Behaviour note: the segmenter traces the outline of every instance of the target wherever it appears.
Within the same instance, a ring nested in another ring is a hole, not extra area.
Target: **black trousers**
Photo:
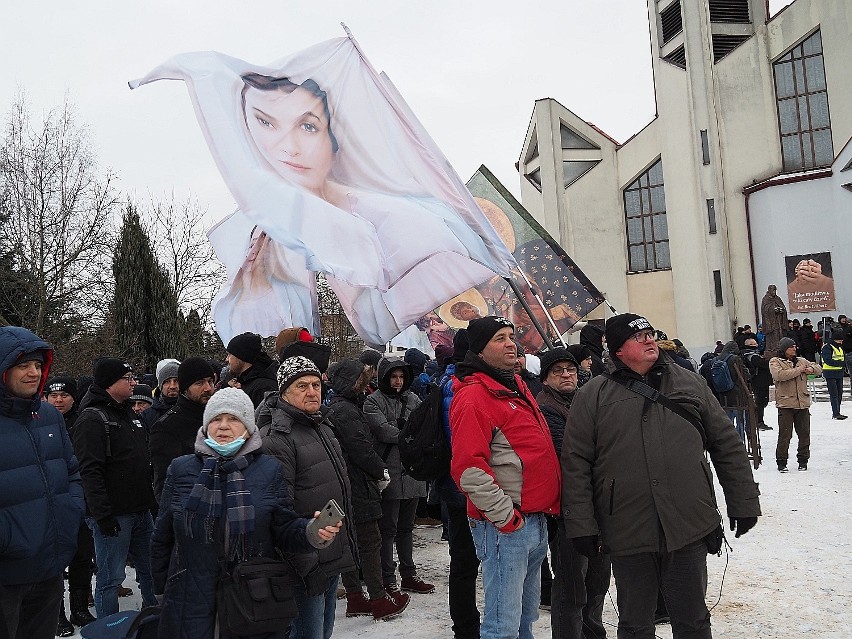
[[[78,535],[77,550],[68,567],[68,583],[69,591],[84,590],[89,594],[91,591],[91,585],[93,572],[94,544],[92,533],[88,526],[82,522]]]
[[[479,564],[467,517],[466,508],[446,503],[448,518],[448,535],[450,562],[449,569],[449,611],[453,623],[452,628],[456,639],[479,639],[480,613],[477,607],[476,596]]]
[[[376,599],[385,595],[382,579],[381,556],[381,537],[378,520],[365,522],[359,522],[355,524],[357,540],[357,546],[361,568],[361,575],[354,569],[341,575],[344,586],[347,592],[354,592],[361,591],[361,578],[365,584],[370,599]]]
[[[53,639],[57,626],[57,620],[64,591],[63,576],[59,575],[40,582],[15,585],[0,585],[0,639]]]

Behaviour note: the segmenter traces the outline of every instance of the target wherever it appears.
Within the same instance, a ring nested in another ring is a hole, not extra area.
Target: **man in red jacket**
[[[511,636],[532,639],[532,623],[538,618],[541,565],[547,551],[547,528],[545,515],[559,513],[560,489],[560,468],[547,424],[527,386],[513,371],[516,355],[513,324],[502,317],[489,316],[471,321],[468,328],[470,347],[466,358],[456,366],[454,394],[449,413],[452,438],[451,475],[468,499],[467,508],[474,544],[481,561],[486,606],[480,628],[481,639]]]

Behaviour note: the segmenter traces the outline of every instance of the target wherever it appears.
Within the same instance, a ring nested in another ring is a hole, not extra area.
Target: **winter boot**
[[[71,611],[70,620],[72,624],[81,627],[93,622],[97,619],[89,612],[88,605],[89,592],[86,590],[72,590],[70,593],[70,609]]]
[[[413,576],[403,576],[401,579],[401,587],[402,591],[412,592],[420,594],[429,594],[434,592],[435,588],[434,584],[428,583],[422,580],[415,575]]]
[[[346,596],[347,603],[345,617],[364,616],[373,614],[373,609],[370,600],[364,595],[363,591],[359,591],[355,592],[347,592]]]
[[[70,637],[74,635],[75,631],[73,626],[66,617],[64,597],[63,599],[58,617],[57,627],[55,635],[58,637]]]
[[[378,598],[369,601],[372,609],[372,613],[374,620],[387,620],[395,617],[401,614],[405,609],[409,602],[409,596],[401,592],[397,599],[392,598],[386,594]]]

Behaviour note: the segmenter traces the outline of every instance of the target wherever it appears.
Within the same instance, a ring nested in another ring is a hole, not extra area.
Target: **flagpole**
[[[523,270],[521,268],[520,273],[524,280],[545,314],[551,327],[558,338],[563,347],[567,347],[567,345],[563,339],[560,331],[540,296],[533,287]]]
[[[505,279],[515,294],[518,300],[530,318],[534,326],[541,336],[548,349],[553,349],[554,347],[546,332],[536,317],[533,313],[531,308],[515,282],[510,277]],[[554,322],[542,304],[542,307],[551,323]],[[557,328],[556,332],[559,333]]]

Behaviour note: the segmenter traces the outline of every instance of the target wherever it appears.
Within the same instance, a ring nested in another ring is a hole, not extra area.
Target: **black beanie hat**
[[[382,357],[381,353],[373,349],[365,349],[359,357],[359,360],[362,364],[374,367],[377,367],[379,362]]]
[[[456,362],[460,362],[464,360],[469,349],[469,338],[467,329],[459,329],[456,333],[453,339],[453,360]]]
[[[199,357],[191,357],[183,361],[179,366],[177,375],[179,387],[179,392],[183,393],[195,382],[208,378],[215,378],[215,371],[207,360]]]
[[[245,332],[234,337],[230,340],[226,348],[228,353],[245,362],[252,364],[257,360],[262,351],[261,335],[249,332]]]
[[[539,356],[541,367],[539,377],[540,381],[544,382],[549,373],[551,367],[558,362],[563,361],[571,362],[579,369],[579,363],[572,353],[566,348],[562,347],[558,347],[548,350]]]
[[[153,404],[153,389],[148,385],[139,383],[135,385],[132,396],[128,400],[132,402],[139,401],[146,401],[149,405]]]
[[[480,354],[494,335],[500,330],[507,327],[514,329],[513,323],[501,316],[488,316],[469,321],[467,331],[469,342],[469,350],[476,354]]]
[[[291,357],[301,356],[310,359],[317,367],[322,374],[328,370],[331,353],[331,349],[329,346],[315,342],[301,341],[299,340],[286,345],[279,350],[279,357],[281,362]]]
[[[609,352],[614,355],[619,348],[623,345],[626,340],[636,333],[643,330],[654,330],[646,318],[632,313],[624,313],[610,318],[606,321],[605,328],[605,336]]]
[[[94,383],[105,391],[122,377],[132,372],[132,367],[127,363],[121,359],[108,357],[104,357],[97,360],[94,365]]]
[[[76,402],[78,389],[76,380],[72,377],[68,376],[55,376],[47,381],[43,392],[46,395],[52,392],[63,392],[72,396]]]

